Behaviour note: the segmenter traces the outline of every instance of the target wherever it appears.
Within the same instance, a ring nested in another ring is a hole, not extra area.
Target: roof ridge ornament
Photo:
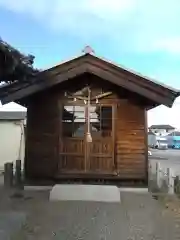
[[[86,46],[85,47],[82,51],[84,54],[95,54],[94,50],[88,45]]]

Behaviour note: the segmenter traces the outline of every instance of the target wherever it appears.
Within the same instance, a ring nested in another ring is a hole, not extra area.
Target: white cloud
[[[163,51],[164,50],[165,50],[172,54],[180,54],[180,36],[172,38],[159,39],[159,41],[158,39],[154,47],[155,49]]]
[[[180,48],[178,43],[180,38],[180,31],[177,27],[180,20],[180,0],[150,0],[75,0],[55,0],[51,1],[47,0],[20,0],[16,1],[12,0],[0,0],[0,7],[16,12],[21,13],[33,18],[56,31],[64,31],[86,39],[92,38],[98,35],[103,37],[107,37],[113,39],[118,42],[120,39],[122,44],[126,45],[128,50],[141,51],[158,51],[158,50],[174,54],[180,51]]]
[[[178,28],[180,20],[180,0],[174,0],[102,0],[55,0],[51,1],[47,0],[16,0],[0,0],[0,8],[4,8],[16,13],[24,14],[24,16],[32,18],[39,22],[53,31],[66,33],[74,35],[84,39],[88,43],[91,38],[96,39],[96,36],[109,39],[112,44],[112,49],[115,45],[124,50],[142,52],[158,52],[158,51],[178,56],[180,52],[180,28]],[[175,103],[172,109],[161,106],[152,110],[148,113],[149,124],[157,123],[158,124],[168,123],[176,126],[180,128],[180,124],[178,120],[180,119],[180,103]],[[18,106],[11,103],[2,107],[1,110],[6,110],[19,109]],[[171,76],[171,74],[167,73],[171,78],[168,82],[170,83],[171,79],[178,79],[179,75],[178,73],[176,77]],[[162,76],[164,71],[168,69],[160,69],[159,75]],[[167,75],[164,79],[169,79]]]
[[[54,0],[52,3],[48,0],[41,0],[37,1],[33,0],[20,0],[16,2],[12,0],[0,0],[0,4],[1,6],[16,12],[22,12],[29,13],[37,17],[40,15],[46,17],[46,19],[50,21],[55,16],[49,15],[48,19],[46,14],[51,12],[56,14],[61,13],[67,14],[67,18],[74,18],[76,15],[85,13],[89,14],[93,14],[98,17],[101,17],[105,19],[110,19],[116,17],[120,18],[119,14],[129,10],[129,9],[133,8],[137,1],[138,0],[111,0],[113,1],[105,0],[70,0],[66,1],[62,0]],[[57,15],[57,19],[61,18],[61,16]]]
[[[86,10],[89,12],[93,13],[98,17],[102,18],[106,20],[115,20],[119,21],[119,19],[122,19],[125,15],[130,13],[134,8],[136,5],[137,0],[111,0],[113,1],[107,0],[91,0],[87,1],[83,1],[87,3],[84,5]]]
[[[149,111],[148,112],[148,124],[149,126],[153,124],[169,124],[179,129],[180,129],[180,121],[179,123],[180,115],[180,96],[179,99],[178,97],[174,103],[172,108],[168,108],[164,106],[160,106]]]

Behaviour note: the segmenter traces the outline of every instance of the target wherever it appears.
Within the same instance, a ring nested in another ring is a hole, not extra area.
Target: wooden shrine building
[[[68,180],[73,179],[106,179],[122,181],[141,181],[147,184],[148,172],[148,154],[147,131],[147,110],[151,109],[162,104],[168,107],[171,107],[176,97],[180,96],[180,92],[176,90],[135,73],[96,56],[86,49],[83,55],[36,74],[32,81],[15,83],[11,86],[0,89],[0,97],[3,104],[13,101],[27,107],[27,125],[25,159],[25,176],[29,179],[64,179]]]

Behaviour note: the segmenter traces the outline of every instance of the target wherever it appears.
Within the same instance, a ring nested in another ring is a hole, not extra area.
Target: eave
[[[5,104],[12,101],[18,101],[29,96],[52,87],[65,81],[70,81],[74,78],[85,73],[89,73],[95,75],[116,85],[123,88],[136,93],[145,98],[149,100],[149,106],[146,108],[151,108],[162,104],[168,107],[172,107],[174,100],[180,95],[180,91],[164,85],[154,81],[150,79],[126,69],[118,66],[110,62],[90,54],[86,54],[58,65],[50,69],[48,69],[38,74],[35,80],[30,84],[20,84],[10,91],[5,94],[1,88],[0,92],[0,96],[2,104]]]

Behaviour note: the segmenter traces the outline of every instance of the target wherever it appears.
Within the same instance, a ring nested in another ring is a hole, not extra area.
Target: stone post
[[[13,185],[13,163],[5,163],[4,166],[4,186],[7,188],[11,188]]]
[[[21,168],[21,160],[16,160],[16,164],[15,179],[15,187],[18,189],[23,189],[22,175]]]
[[[162,178],[161,180],[162,175],[161,177],[161,171],[160,164],[158,161],[156,164],[156,183],[158,188],[161,188],[161,183],[162,181],[161,182]]]
[[[168,190],[168,194],[174,194],[174,178],[173,173],[171,168],[167,168],[167,180]]]

